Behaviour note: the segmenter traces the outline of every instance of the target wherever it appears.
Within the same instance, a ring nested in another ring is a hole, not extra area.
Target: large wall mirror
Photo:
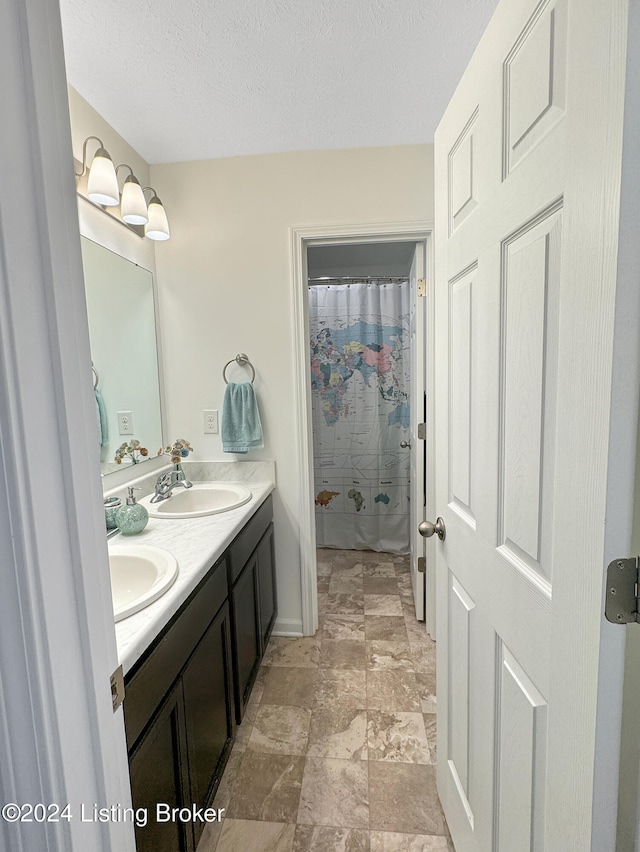
[[[94,385],[96,392],[96,413],[102,474],[107,474],[133,463],[131,456],[126,456],[120,465],[115,462],[116,451],[124,443],[136,439],[148,452],[147,458],[154,458],[163,444],[153,277],[151,272],[86,238],[81,236],[82,251]],[[137,460],[144,461],[145,455],[136,454]]]

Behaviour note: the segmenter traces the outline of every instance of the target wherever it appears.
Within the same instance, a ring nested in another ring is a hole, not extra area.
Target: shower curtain
[[[409,439],[409,381],[410,377],[409,322],[409,283],[381,283],[372,280],[348,285],[309,286],[309,306],[316,529],[317,546],[402,553],[409,551],[409,450],[400,448],[400,441]]]

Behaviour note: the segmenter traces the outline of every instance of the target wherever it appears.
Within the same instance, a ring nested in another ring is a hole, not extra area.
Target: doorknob
[[[411,444],[410,441],[409,441],[404,440],[400,442],[400,447],[403,448],[411,448]]]
[[[446,530],[445,523],[442,517],[438,517],[435,524],[428,521],[423,521],[418,525],[418,530],[421,536],[428,538],[436,534],[441,541],[444,541],[446,536]]]

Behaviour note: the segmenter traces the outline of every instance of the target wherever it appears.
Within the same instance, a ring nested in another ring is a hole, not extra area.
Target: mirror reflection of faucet
[[[192,482],[187,479],[180,463],[173,465],[173,470],[160,474],[156,482],[154,495],[149,502],[155,503],[169,498],[172,494],[174,488],[178,486],[188,488],[192,488]]]

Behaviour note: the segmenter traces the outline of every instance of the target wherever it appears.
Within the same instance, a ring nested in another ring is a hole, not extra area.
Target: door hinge
[[[623,559],[617,559],[610,563],[607,569],[607,584],[605,604],[605,616],[611,623],[624,624],[632,622],[640,622],[639,603],[638,599],[639,575],[638,557]]]
[[[427,436],[427,423],[419,423],[417,426],[417,438],[420,440],[426,440]]]
[[[416,291],[418,297],[422,297],[426,296],[426,279],[421,278],[417,280],[417,287]]]
[[[418,573],[426,573],[426,557],[422,556],[423,557],[418,557],[417,564],[417,569]]]
[[[122,666],[119,666],[117,670],[110,676],[110,681],[112,700],[113,713],[118,709],[124,700],[125,694],[125,689]]]

